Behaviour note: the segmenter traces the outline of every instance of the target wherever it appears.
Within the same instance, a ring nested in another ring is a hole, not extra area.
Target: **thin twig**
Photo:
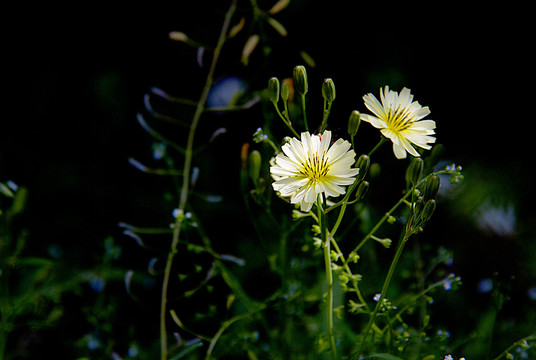
[[[232,16],[236,8],[236,4],[237,0],[233,0],[226,14],[212,60],[203,90],[197,105],[190,128],[189,133],[186,150],[181,193],[178,207],[179,211],[184,211],[187,202],[189,190],[189,182],[192,163],[194,139],[196,130],[205,107],[205,105],[213,80],[215,70],[221,50],[227,37],[228,30]],[[174,229],[171,247],[167,258],[162,288],[161,301],[160,326],[161,348],[161,360],[167,360],[167,336],[166,323],[168,286],[174,257],[177,251],[183,217],[178,216],[175,224]]]

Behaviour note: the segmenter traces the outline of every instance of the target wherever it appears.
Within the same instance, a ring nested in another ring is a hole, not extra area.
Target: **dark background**
[[[81,269],[98,263],[105,237],[112,235],[125,250],[121,266],[128,268],[147,261],[148,255],[129,248],[129,241],[122,238],[117,223],[124,221],[145,226],[165,226],[176,203],[161,193],[173,194],[173,183],[141,173],[127,163],[130,156],[150,163],[152,138],[136,123],[136,113],[145,111],[142,97],[154,86],[197,101],[207,70],[196,65],[196,49],[167,39],[169,31],[184,31],[194,40],[214,46],[228,2],[178,2],[174,4],[155,3],[121,7],[87,4],[52,8],[48,6],[11,9],[5,14],[15,19],[4,34],[4,101],[0,135],[0,181],[12,180],[30,191],[25,220],[30,233],[27,252],[47,257],[53,244],[63,250],[63,267]],[[287,28],[289,35],[283,39],[266,24],[262,46],[270,49],[269,55],[256,48],[248,67],[239,64],[241,45],[253,29],[247,26],[241,35],[224,49],[217,76],[236,75],[245,78],[252,92],[263,89],[269,76],[290,77],[294,66],[303,62],[298,51],[305,50],[316,62],[316,68],[308,68],[311,93],[310,104],[321,104],[320,85],[325,76],[333,78],[338,90],[333,112],[334,126],[345,129],[347,116],[354,109],[365,111],[361,97],[367,92],[378,93],[379,87],[388,84],[396,91],[408,86],[421,104],[430,106],[432,118],[438,123],[437,138],[445,147],[445,159],[462,164],[475,185],[467,193],[493,182],[486,194],[492,201],[515,204],[519,236],[507,239],[478,232],[465,216],[474,209],[460,209],[462,202],[448,204],[436,224],[438,241],[455,251],[455,258],[466,284],[466,306],[478,307],[482,300],[474,289],[479,280],[498,273],[501,278],[521,277],[517,288],[520,306],[526,310],[526,286],[536,286],[534,269],[526,252],[534,249],[534,173],[531,168],[534,151],[532,145],[533,97],[527,87],[533,78],[530,50],[529,23],[524,19],[528,9],[502,3],[478,7],[453,3],[427,3],[423,5],[351,4],[341,1],[321,2],[291,1],[291,5],[275,17]],[[205,178],[207,184],[240,202],[238,180],[240,147],[264,121],[261,104],[242,114],[211,116],[201,122],[200,133],[210,134],[221,125],[229,129],[221,145],[224,150],[212,160],[217,168],[230,172],[216,182]],[[378,140],[369,128],[361,140],[369,148]],[[249,16],[248,4],[240,0],[237,15]],[[273,3],[259,1],[259,7],[268,9]],[[70,306],[67,296],[66,309],[79,305],[76,297]],[[168,130],[169,137],[182,137]],[[189,112],[180,113],[189,121]],[[238,204],[231,209],[242,211]],[[523,315],[514,311],[513,318]]]

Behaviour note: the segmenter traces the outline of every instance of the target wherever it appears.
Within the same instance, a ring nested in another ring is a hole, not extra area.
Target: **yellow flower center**
[[[411,126],[416,120],[414,114],[406,107],[401,108],[399,105],[396,110],[393,111],[392,107],[390,107],[387,116],[385,120],[390,130],[394,132],[401,132],[405,130]]]
[[[326,176],[329,170],[329,167],[325,158],[325,152],[320,159],[317,153],[312,158],[311,157],[305,162],[301,162],[302,168],[298,171],[303,175],[308,178],[311,182],[315,183],[321,181],[322,178]]]

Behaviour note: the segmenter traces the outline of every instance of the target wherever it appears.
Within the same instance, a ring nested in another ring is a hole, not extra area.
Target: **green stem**
[[[521,346],[521,344],[527,343],[529,342],[536,341],[536,333],[534,333],[517,341],[510,346],[494,359],[495,360],[499,360],[504,357],[506,357],[509,352],[515,348]]]
[[[324,240],[324,258],[326,278],[327,293],[326,306],[327,329],[331,348],[331,359],[333,360],[337,359],[336,346],[333,322],[333,278],[331,262],[331,250],[328,230],[324,212],[323,210],[321,194],[319,194],[317,199],[318,219],[318,223],[322,233],[322,237]]]
[[[354,290],[360,301],[362,305],[366,307],[367,311],[369,311],[369,308],[359,289],[358,282],[357,278],[353,276],[353,274],[345,258],[332,234],[329,235],[331,242],[331,246],[332,244],[334,248],[337,253],[340,257],[341,261],[346,272],[347,272],[351,279]]]
[[[381,291],[380,296],[367,325],[363,339],[361,349],[357,358],[359,359],[364,351],[367,339],[373,324],[378,313],[382,303],[385,298],[388,289],[394,273],[395,269],[403,251],[405,245],[408,240],[413,233],[410,229],[406,229],[404,236],[400,242],[397,248],[395,255],[388,272],[387,276],[385,280]]]
[[[280,111],[278,107],[275,103],[273,103],[277,113],[282,120],[297,138],[299,138],[300,137],[296,131],[293,127],[290,122],[290,119],[286,118]],[[285,106],[286,108],[286,104],[285,102]],[[286,113],[287,115],[287,112]]]
[[[307,119],[306,113],[306,109],[305,94],[301,94],[301,100],[303,117],[305,130],[308,131],[309,131]]]
[[[332,102],[327,102],[329,101],[324,100],[324,114],[322,124],[320,130],[320,132],[323,132],[327,127],[327,121],[329,117],[331,108],[332,106]]]
[[[376,146],[370,151],[368,155],[369,157],[380,148],[383,143],[387,141],[387,138],[383,136],[382,136],[380,140]]]
[[[385,297],[391,281],[398,262],[400,258],[406,243],[415,232],[413,225],[414,217],[413,206],[405,227],[405,228],[403,237],[399,243],[394,257],[385,280],[377,303],[370,318],[365,331],[362,344],[358,358],[360,358],[365,348],[366,342],[370,331]],[[412,195],[412,201],[414,201],[415,190],[427,177],[414,185],[405,195],[384,217],[367,236],[369,238],[373,236],[375,230],[389,215],[397,207],[410,195]]]
[[[380,220],[363,239],[356,247],[351,253],[357,253],[361,248],[375,233],[399,206],[411,195],[411,191],[408,191],[392,208],[388,210],[385,214]]]
[[[226,14],[212,60],[203,90],[197,105],[190,128],[187,143],[183,175],[183,180],[178,209],[184,211],[187,202],[189,191],[189,183],[193,153],[193,148],[195,133],[205,106],[206,101],[212,84],[215,70],[221,50],[225,42],[232,16],[236,8],[236,4],[237,0],[233,0]],[[174,226],[172,242],[170,250],[167,258],[162,287],[161,301],[160,324],[161,360],[167,360],[167,337],[166,322],[168,286],[170,277],[173,260],[176,253],[179,241],[180,231],[183,219],[179,216]]]

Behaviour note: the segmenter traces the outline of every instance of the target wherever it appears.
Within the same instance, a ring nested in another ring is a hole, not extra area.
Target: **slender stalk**
[[[395,269],[403,251],[405,245],[408,240],[413,233],[413,232],[407,229],[404,235],[397,248],[395,255],[388,272],[387,276],[385,280],[381,291],[380,296],[367,325],[364,335],[360,351],[357,357],[359,359],[363,353],[366,343],[369,334],[373,324],[385,297],[394,273]]]
[[[300,137],[296,131],[293,127],[290,122],[290,119],[286,118],[280,111],[277,105],[274,102],[274,106],[275,108],[277,113],[282,120],[292,132],[295,136],[299,138]],[[286,101],[285,104],[286,106]],[[287,115],[287,112],[286,113]]]
[[[380,148],[383,143],[387,141],[387,138],[386,138],[382,136],[379,142],[378,143],[368,154],[369,157]]]
[[[388,210],[385,214],[380,220],[363,239],[356,247],[351,253],[357,253],[360,249],[375,233],[380,227],[402,203],[405,203],[406,199],[410,196],[412,192],[408,191],[392,208]]]
[[[305,130],[308,131],[309,131],[307,119],[306,112],[306,100],[305,94],[301,94],[301,100],[303,117]]]
[[[414,215],[413,206],[404,230],[403,236],[398,245],[397,249],[381,291],[380,296],[367,325],[359,354],[357,358],[360,358],[365,348],[366,342],[370,331],[385,297],[397,265],[406,243],[415,232],[414,223]],[[412,202],[415,202],[415,189],[422,183],[423,179],[412,187],[405,195],[395,206],[395,208],[405,201],[408,196],[412,194]],[[372,237],[373,232],[371,232],[368,237]],[[389,217],[388,213],[383,218]],[[379,224],[385,220],[382,219]]]
[[[331,349],[331,359],[336,360],[337,358],[335,336],[334,337],[333,300],[333,278],[331,260],[331,251],[329,235],[321,198],[322,194],[319,194],[317,199],[318,219],[318,223],[322,233],[322,237],[324,241],[323,248],[324,246],[324,257],[326,281],[327,290],[326,309],[326,323]]]
[[[510,346],[494,359],[495,360],[499,360],[504,357],[507,357],[508,353],[517,347],[522,346],[523,343],[526,347],[529,343],[527,342],[536,341],[536,333],[534,333],[517,341]]]
[[[333,316],[333,278],[331,266],[331,258],[330,241],[326,240],[324,247],[324,256],[326,276],[327,294],[327,328],[330,341],[331,351],[331,359],[337,359],[336,350],[336,345],[334,333]]]
[[[193,148],[195,133],[206,103],[207,97],[213,82],[213,78],[217,62],[222,48],[225,42],[232,16],[236,8],[236,4],[237,0],[233,0],[226,14],[208,73],[205,84],[196,108],[190,128],[187,143],[183,175],[183,181],[180,196],[178,211],[184,211],[188,199],[189,187],[189,182],[191,170],[193,153]],[[167,360],[167,339],[166,322],[168,286],[170,277],[173,260],[177,250],[183,217],[178,216],[175,224],[174,229],[171,247],[167,258],[162,287],[161,301],[160,324],[161,360]]]
[[[332,102],[331,102],[324,100],[324,114],[323,119],[320,130],[322,133],[327,127],[327,123],[330,113],[332,105]]]
[[[368,312],[369,311],[369,307],[364,298],[363,298],[358,286],[358,281],[353,275],[347,261],[345,259],[344,255],[340,249],[336,241],[333,236],[333,234],[329,234],[331,244],[337,253],[340,257],[343,264],[343,266],[345,270],[351,277],[352,284],[354,288],[354,290],[360,301],[366,308]]]

